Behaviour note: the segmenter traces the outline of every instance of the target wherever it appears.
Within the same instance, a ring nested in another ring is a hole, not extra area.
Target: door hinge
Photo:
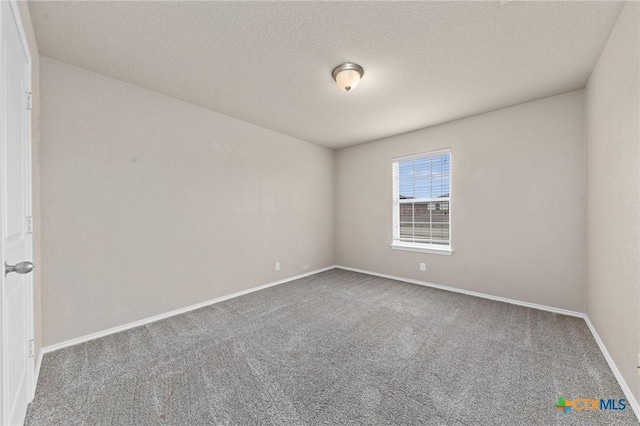
[[[33,234],[33,218],[32,216],[28,216],[26,219],[26,233],[29,234]]]
[[[28,356],[29,358],[33,358],[34,356],[34,340],[32,339],[28,341]]]
[[[28,91],[30,92],[26,92],[27,96],[27,100],[26,107],[27,110],[32,110],[32,92]]]

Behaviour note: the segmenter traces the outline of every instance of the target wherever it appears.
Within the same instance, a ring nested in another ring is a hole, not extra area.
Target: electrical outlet
[[[420,263],[420,271],[424,271],[422,272],[426,271],[426,263]]]
[[[276,262],[275,265],[275,271],[280,271],[280,262]]]

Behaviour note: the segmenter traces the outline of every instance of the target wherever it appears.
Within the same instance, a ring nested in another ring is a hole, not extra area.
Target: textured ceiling
[[[41,54],[174,97],[246,121],[331,148],[344,147],[563,92],[584,87],[624,4],[617,2],[502,2],[496,1],[469,2],[31,2],[30,8]],[[332,68],[347,60],[363,65],[366,74],[358,87],[349,93],[339,91],[331,76]]]

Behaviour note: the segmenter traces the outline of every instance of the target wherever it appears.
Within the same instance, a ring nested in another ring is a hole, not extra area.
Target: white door
[[[0,273],[1,281],[1,355],[2,425],[23,425],[28,403],[32,398],[33,357],[32,350],[33,323],[32,318],[32,276],[29,265],[23,262],[32,260],[31,210],[30,73],[30,57],[17,7],[14,2],[0,1],[0,31],[1,35],[0,62],[0,207],[1,233],[0,258],[3,269]],[[6,273],[5,263],[12,266],[18,265],[17,270]]]

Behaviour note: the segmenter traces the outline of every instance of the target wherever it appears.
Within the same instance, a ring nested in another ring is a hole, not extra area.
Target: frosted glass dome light
[[[345,63],[340,65],[333,70],[332,75],[334,79],[340,88],[348,92],[357,86],[364,73],[363,68],[357,64],[351,63]]]

